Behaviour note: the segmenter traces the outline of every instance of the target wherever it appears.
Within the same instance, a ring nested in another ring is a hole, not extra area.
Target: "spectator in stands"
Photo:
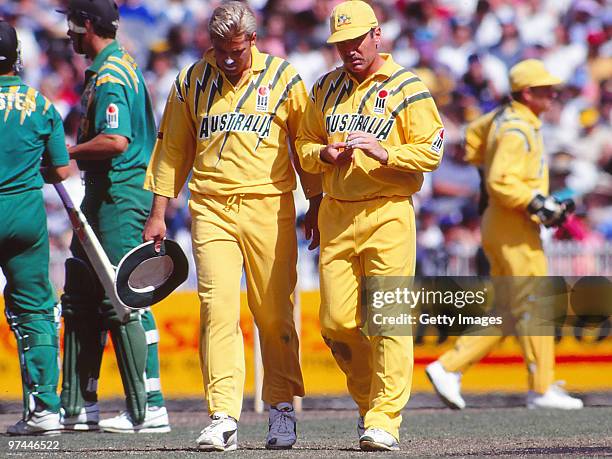
[[[516,22],[516,13],[509,7],[498,10],[498,17],[501,27],[501,36],[500,40],[497,44],[490,48],[490,53],[501,60],[506,66],[509,69],[521,60],[524,56],[525,46],[520,36]]]

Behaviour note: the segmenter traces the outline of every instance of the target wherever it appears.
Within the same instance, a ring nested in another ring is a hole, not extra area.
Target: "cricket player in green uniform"
[[[67,15],[69,34],[75,52],[86,55],[93,60],[85,75],[85,86],[81,101],[82,116],[77,145],[69,147],[69,153],[84,174],[85,195],[81,208],[112,263],[116,265],[127,252],[141,243],[141,234],[152,200],[152,193],[143,189],[145,173],[155,139],[156,128],[150,98],[141,72],[134,61],[115,40],[119,20],[118,9],[113,0],[71,0],[63,13]],[[126,320],[120,320],[91,269],[85,253],[75,236],[71,248],[73,255],[66,263],[66,283],[62,302],[65,327],[62,395],[63,423],[66,430],[101,430],[123,433],[160,433],[170,431],[167,413],[160,389],[157,343],[159,338],[152,313],[148,310],[130,313]],[[97,383],[107,331],[111,334],[126,396],[127,410],[116,417],[100,421],[97,400]]]
[[[0,266],[6,279],[6,286],[4,290],[5,312],[9,325],[16,337],[22,378],[24,410],[22,419],[6,431],[12,435],[54,434],[60,432],[60,402],[57,392],[59,374],[57,321],[54,308],[57,302],[48,277],[49,245],[44,204],[41,189],[44,181],[57,182],[67,177],[69,158],[66,149],[62,119],[51,102],[34,89],[24,84],[16,74],[20,64],[17,35],[14,28],[4,21],[0,21],[0,142],[0,214],[3,220],[0,230]],[[41,156],[46,166],[41,170]]]

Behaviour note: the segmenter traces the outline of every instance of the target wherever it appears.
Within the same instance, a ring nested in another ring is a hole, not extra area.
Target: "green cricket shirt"
[[[156,136],[156,128],[151,101],[141,72],[133,58],[121,47],[117,41],[113,41],[97,55],[85,74],[85,87],[81,100],[82,116],[77,143],[83,143],[90,140],[100,134],[119,135],[126,137],[129,142],[128,149],[121,154],[106,160],[78,160],[78,165],[81,170],[92,172],[100,171],[122,171],[147,167]]]
[[[45,163],[54,166],[68,166],[69,158],[65,143],[64,130],[61,117],[51,102],[36,90],[24,84],[19,76],[0,76],[0,195],[10,195],[40,189],[44,183],[40,172],[41,158],[45,158]]]

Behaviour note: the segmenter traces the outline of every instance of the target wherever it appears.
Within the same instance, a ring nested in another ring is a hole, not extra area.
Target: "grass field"
[[[416,396],[417,403],[405,410],[401,434],[401,452],[387,453],[384,457],[427,456],[498,456],[517,457],[556,456],[593,457],[612,456],[612,407],[606,401],[610,397],[590,398],[597,406],[591,406],[576,412],[538,411],[504,405],[516,405],[517,398],[505,396],[472,399],[474,407],[458,412],[436,407],[435,399]],[[54,437],[0,437],[0,457],[86,457],[107,458],[130,457],[193,457],[204,454],[196,449],[195,440],[199,432],[207,423],[206,413],[201,410],[201,403],[188,403],[184,402],[169,402],[173,431],[168,434],[125,435],[96,433],[80,434],[66,434]],[[306,409],[299,415],[298,442],[292,451],[266,451],[263,447],[267,426],[267,415],[245,410],[239,426],[239,452],[226,453],[238,458],[275,457],[297,457],[338,458],[368,455],[358,450],[356,428],[356,413],[345,400],[330,400],[306,404]],[[54,452],[37,452],[31,449],[9,450],[9,440],[57,440],[59,449]],[[20,416],[17,412],[0,414],[0,429],[4,430]],[[319,409],[322,404],[331,408],[325,410]]]

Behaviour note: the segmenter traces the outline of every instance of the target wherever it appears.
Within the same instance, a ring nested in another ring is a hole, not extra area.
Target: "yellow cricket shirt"
[[[421,188],[424,172],[430,172],[438,168],[443,152],[443,127],[437,109],[430,93],[418,77],[394,62],[390,55],[381,54],[385,62],[377,72],[360,84],[342,66],[324,75],[313,86],[305,115],[298,134],[297,147],[303,169],[312,173],[323,173],[323,190],[333,198],[354,201],[386,196],[410,196]],[[320,150],[329,143],[345,141],[349,132],[362,131],[374,134],[388,154],[388,164],[384,165],[365,155],[360,149],[355,150],[353,163],[339,167],[323,162],[320,158]]]
[[[541,121],[528,107],[516,101],[512,102],[498,111],[487,134],[486,148],[484,154],[484,173],[489,200],[489,204],[524,211],[536,193],[549,195],[549,173],[544,151],[541,130]]]
[[[284,193],[295,189],[295,175],[288,147],[293,143],[297,134],[297,129],[308,99],[303,82],[292,66],[285,60],[262,53],[252,46],[252,65],[249,77],[242,80],[238,87],[234,87],[216,65],[213,50],[209,50],[201,60],[183,69],[178,76],[168,98],[158,133],[158,137],[147,172],[145,187],[157,194],[169,197],[177,196],[190,172],[192,176],[189,183],[190,190],[199,194],[226,195],[242,193],[271,195]],[[321,193],[320,177],[316,176],[302,177],[302,186],[307,197]]]

